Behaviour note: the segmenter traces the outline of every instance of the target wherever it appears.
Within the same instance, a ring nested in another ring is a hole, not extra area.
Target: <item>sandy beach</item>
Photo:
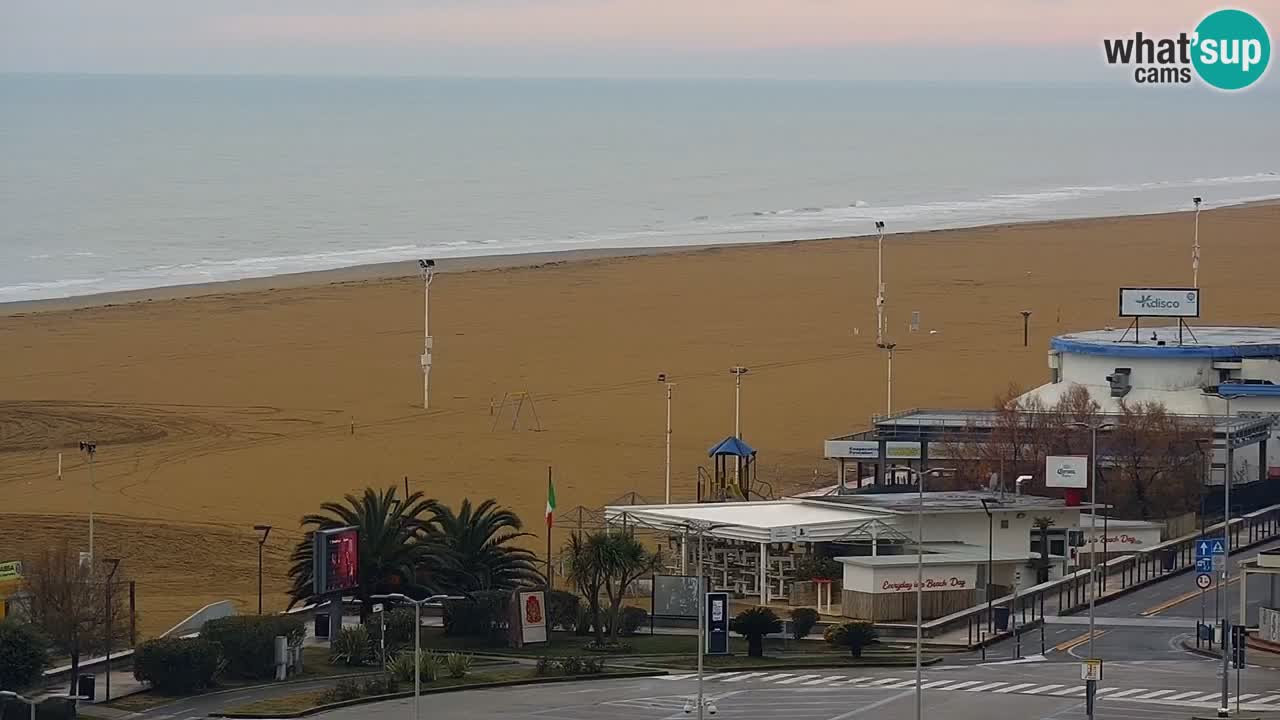
[[[690,500],[708,447],[733,431],[733,364],[750,367],[742,388],[742,435],[759,450],[760,477],[782,492],[829,483],[835,468],[822,458],[822,439],[867,427],[869,415],[885,411],[885,362],[875,343],[875,240],[860,238],[656,252],[445,263],[432,288],[432,328],[435,339],[432,410],[421,411],[421,282],[401,265],[6,307],[0,320],[0,561],[14,559],[64,537],[82,546],[90,500],[87,467],[75,444],[88,436],[100,443],[96,465],[97,552],[123,558],[121,570],[136,578],[144,632],[163,630],[206,602],[229,597],[248,604],[256,594],[256,523],[276,525],[268,549],[269,607],[282,607],[287,552],[298,537],[298,518],[321,502],[370,485],[409,484],[446,502],[493,497],[512,507],[540,534],[547,467],[553,466],[561,509],[597,507],[631,491],[657,501],[663,494],[664,391],[654,378],[663,371],[677,383],[673,413],[673,500]],[[1191,215],[1183,214],[1016,225],[890,236],[885,251],[890,339],[896,342],[894,408],[984,406],[1011,383],[1030,387],[1046,380],[1045,343],[1056,333],[1118,324],[1115,289],[1123,285],[1175,286],[1190,283]],[[1205,323],[1280,325],[1280,285],[1275,276],[1280,205],[1209,210],[1200,216]],[[508,409],[495,425],[495,404],[514,391],[532,394],[541,431],[527,407],[514,431]],[[1032,310],[1029,348],[1022,344],[1022,310]],[[921,332],[907,331],[912,311],[921,312]]]

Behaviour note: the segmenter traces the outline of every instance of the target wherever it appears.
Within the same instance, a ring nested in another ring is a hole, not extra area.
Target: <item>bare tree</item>
[[[1104,478],[1111,475],[1107,498],[1121,516],[1145,519],[1162,519],[1198,509],[1203,486],[1203,460],[1199,445],[1200,440],[1211,436],[1212,429],[1199,419],[1170,414],[1160,403],[1121,404],[1115,427],[1100,444]]]
[[[71,692],[74,694],[81,656],[102,652],[106,646],[108,624],[112,625],[118,637],[124,637],[127,631],[126,623],[114,622],[128,615],[123,605],[128,594],[126,584],[118,575],[113,582],[111,608],[107,604],[107,572],[100,567],[96,573],[64,543],[24,562],[24,588],[29,595],[29,611],[32,624],[39,628],[57,650],[71,658]]]

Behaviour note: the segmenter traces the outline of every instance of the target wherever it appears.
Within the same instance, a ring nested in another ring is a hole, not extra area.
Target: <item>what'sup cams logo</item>
[[[1133,38],[1105,39],[1103,43],[1107,62],[1112,65],[1134,66],[1133,77],[1135,82],[1142,84],[1190,84],[1196,75],[1209,86],[1226,91],[1240,90],[1255,84],[1265,73],[1270,59],[1271,45],[1266,26],[1249,12],[1233,9],[1222,9],[1214,12],[1203,18],[1192,33],[1183,32],[1174,38],[1151,38],[1138,31]]]

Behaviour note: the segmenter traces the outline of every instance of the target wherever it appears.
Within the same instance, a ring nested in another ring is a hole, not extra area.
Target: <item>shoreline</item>
[[[416,260],[405,260],[247,278],[173,285],[51,298],[0,302],[0,317],[45,313],[277,290],[295,290],[300,288],[405,279],[418,274]],[[547,266],[676,254],[696,254],[718,251],[846,241],[864,241],[874,238],[873,234],[752,242],[562,250],[528,253],[515,253],[436,259],[436,271],[440,273],[461,273],[531,269]],[[887,233],[897,241],[936,236],[940,233],[960,234],[1014,227],[1058,226],[1065,227],[1138,218],[1156,218],[1193,213],[1180,211],[1041,220],[1013,221],[963,227]],[[1221,211],[1280,204],[1279,198],[1220,206],[1201,212],[1210,216]]]

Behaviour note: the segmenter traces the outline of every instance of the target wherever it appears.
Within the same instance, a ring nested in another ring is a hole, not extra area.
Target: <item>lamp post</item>
[[[686,533],[693,532],[698,540],[697,570],[698,586],[698,623],[697,658],[697,691],[696,706],[698,720],[703,720],[705,711],[709,710],[712,715],[716,713],[715,705],[704,698],[704,656],[706,652],[706,609],[705,605],[706,593],[703,559],[705,552],[704,538],[707,532],[722,526],[705,521],[689,520],[685,522]],[[684,708],[685,714],[690,714],[694,708],[687,702]]]
[[[114,576],[121,561],[113,558],[104,560],[110,567],[105,589],[106,595],[106,604],[104,609],[106,624],[105,688],[105,702],[109,702],[111,698],[110,692],[111,674],[111,655],[113,648],[113,632],[112,623],[114,612],[112,593]]]
[[[433,279],[435,264],[433,260],[425,259],[418,260],[421,275],[424,283],[424,351],[420,359],[423,375],[424,384],[423,391],[423,404],[424,410],[429,409],[429,392],[430,372],[432,364],[433,339],[430,333],[429,324],[429,289]]]
[[[891,466],[890,471],[903,471],[915,477],[918,485],[918,502],[916,514],[917,575],[916,584],[916,635],[915,658],[915,700],[916,720],[923,720],[922,672],[922,629],[923,619],[922,615],[923,587],[923,526],[924,504],[924,476],[953,472],[952,468],[937,468],[920,471],[906,466]]]
[[[1096,551],[1097,537],[1097,464],[1097,435],[1099,431],[1107,430],[1115,427],[1114,423],[1098,423],[1073,422],[1065,424],[1070,427],[1090,430],[1091,434],[1090,472],[1091,476],[1090,488],[1091,492],[1090,581],[1089,616],[1089,654],[1091,659],[1095,658],[1094,649],[1095,627],[1095,605],[1098,592]],[[1092,699],[1096,690],[1096,680],[1088,680],[1086,685],[1087,703],[1087,714],[1090,720],[1094,717]]]
[[[887,384],[886,407],[886,417],[892,414],[892,366],[894,350],[896,347],[896,343],[882,343],[877,346],[887,352]]]
[[[993,581],[992,577],[993,569],[993,514],[988,505],[987,501],[984,497],[981,501],[984,511],[988,517],[989,529],[987,576],[985,591],[987,598],[987,611],[988,622],[991,622],[993,607]]]
[[[740,428],[740,400],[741,378],[744,374],[748,373],[749,369],[743,366],[733,366],[728,371],[735,376],[735,424],[734,435],[737,439],[741,437]]]
[[[80,441],[79,446],[80,450],[87,454],[89,466],[89,564],[91,575],[94,561],[94,503],[96,487],[94,473],[94,466],[97,444],[91,441]]]
[[[660,373],[657,378],[659,382],[665,384],[666,396],[666,419],[665,442],[666,455],[665,460],[665,504],[671,504],[671,441],[672,437],[671,412],[673,390],[675,383],[669,381],[666,373]]]
[[[254,530],[263,533],[258,543],[258,615],[261,615],[263,611],[263,548],[272,529],[271,525],[255,525]]]
[[[877,292],[876,299],[877,321],[877,332],[876,341],[878,346],[883,347],[884,343],[884,326],[883,311],[886,300],[885,295],[885,285],[883,279],[883,265],[882,261],[883,251],[883,230],[885,226],[884,222],[878,220],[873,223],[877,232]]]
[[[407,603],[413,605],[415,610],[414,659],[414,675],[413,720],[419,720],[419,712],[421,653],[420,647],[421,607],[427,604],[439,602],[443,600],[455,600],[466,599],[459,596],[443,595],[433,595],[421,600],[415,600],[401,593],[371,595],[370,600],[383,600]]]
[[[1231,399],[1234,395],[1222,393],[1220,386],[1217,393],[1208,393],[1225,401],[1226,425],[1225,435],[1226,459],[1224,478],[1223,566],[1219,576],[1219,590],[1223,599],[1223,615],[1221,623],[1222,638],[1220,645],[1223,657],[1221,701],[1217,717],[1226,718],[1229,713],[1229,663],[1233,648],[1230,619],[1231,613],[1231,603],[1227,601],[1225,588],[1229,577],[1229,561],[1231,550],[1230,524],[1231,520],[1230,491],[1234,474],[1234,454],[1231,445]]]
[[[1024,310],[1020,312],[1024,320],[1024,347],[1027,347],[1029,343],[1029,318],[1033,312],[1029,310]]]
[[[1193,275],[1193,287],[1198,289],[1198,272],[1200,261],[1200,245],[1198,239],[1198,223],[1202,200],[1201,196],[1194,196],[1193,201],[1195,207],[1194,226],[1194,235],[1192,259]]]

